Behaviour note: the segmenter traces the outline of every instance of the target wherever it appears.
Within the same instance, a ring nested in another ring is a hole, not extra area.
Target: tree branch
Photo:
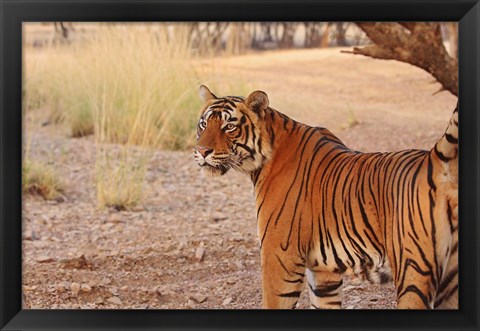
[[[458,97],[458,64],[457,60],[450,57],[444,47],[439,23],[433,23],[405,22],[397,23],[358,22],[357,24],[367,35],[374,44],[360,48],[355,47],[350,53],[362,55],[378,59],[392,60],[396,60],[414,65],[423,69],[432,75],[445,89]]]

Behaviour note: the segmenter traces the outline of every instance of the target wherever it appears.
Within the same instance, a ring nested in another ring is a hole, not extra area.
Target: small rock
[[[112,287],[108,290],[111,294],[115,296],[118,295],[118,288],[114,286]]]
[[[118,222],[116,223],[107,221],[107,223],[101,225],[100,228],[103,231],[108,231],[115,226]],[[113,252],[112,253],[113,255]]]
[[[156,290],[156,294],[159,296],[163,296],[169,294],[169,292],[159,287],[157,287]]]
[[[59,194],[55,199],[54,201],[59,203],[66,202],[67,200],[66,196],[65,196],[61,194]]]
[[[151,294],[155,295],[157,292],[157,288],[159,287],[155,286],[154,287],[149,289],[148,292],[150,294]]]
[[[236,279],[232,278],[227,279],[227,284],[232,285],[236,283]]]
[[[103,285],[107,285],[111,283],[111,279],[107,277],[106,277],[102,279],[101,282]]]
[[[196,249],[195,256],[196,260],[200,262],[202,261],[205,253],[205,248],[203,247],[199,247]]]
[[[77,296],[79,292],[81,287],[80,284],[74,282],[72,283],[71,283],[70,287],[71,291],[74,296]]]
[[[196,294],[192,295],[188,298],[196,302],[197,303],[201,303],[205,302],[208,298],[207,296],[200,294]]]
[[[128,286],[124,285],[126,286],[121,287],[120,290],[124,291],[128,290]]]
[[[244,240],[242,234],[239,232],[234,232],[232,233],[231,233],[230,237],[232,240],[237,242],[242,241]]]
[[[168,252],[166,253],[174,251],[177,247],[174,243],[169,244],[166,248],[165,251],[166,252]]]
[[[245,257],[248,252],[247,247],[246,249],[245,245],[240,245],[235,251],[235,255],[240,258],[241,257]]]
[[[350,300],[350,303],[353,304],[357,304],[362,301],[362,298],[354,298]]]
[[[155,251],[154,250],[152,247],[148,247],[144,249],[140,252],[143,254],[148,254]]]
[[[119,297],[113,296],[115,297],[112,297],[106,300],[109,302],[117,305],[121,305],[122,303],[121,299]]]
[[[117,213],[113,213],[108,217],[107,222],[115,224],[124,222],[121,217],[122,216]]]
[[[188,300],[187,305],[186,303],[186,308],[190,309],[194,309],[196,308],[196,304],[195,303],[193,300]]]
[[[145,210],[146,209],[142,206],[138,205],[137,206],[133,206],[130,210],[134,212],[141,212]]]
[[[244,267],[244,265],[241,261],[237,260],[234,262],[234,265],[239,269],[243,269]]]
[[[80,290],[81,288],[81,291],[86,293],[90,293],[92,290],[91,286],[90,286],[86,284],[82,284]]]
[[[90,266],[86,259],[84,255],[82,253],[82,255],[68,259],[62,260],[61,262],[64,268],[75,269],[80,269],[89,268]]]
[[[213,221],[219,222],[218,221],[226,220],[228,217],[224,214],[220,212],[214,212],[211,217]]]
[[[65,291],[65,286],[62,284],[56,284],[55,289],[56,287],[56,291],[60,293],[64,293]]]
[[[223,306],[229,305],[233,300],[233,298],[229,297],[225,299],[222,303]]]
[[[54,258],[46,256],[41,256],[36,259],[36,262],[41,263],[47,263],[54,262],[55,260]]]
[[[23,233],[23,239],[26,240],[33,240],[34,236],[33,231],[30,227],[30,229],[26,229]]]

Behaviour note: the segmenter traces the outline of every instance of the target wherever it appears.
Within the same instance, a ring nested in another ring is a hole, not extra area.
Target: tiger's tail
[[[435,153],[440,160],[444,162],[456,161],[458,158],[458,101],[455,109],[448,125],[444,134],[440,140],[436,143],[433,149]]]
[[[448,182],[447,189],[441,192],[447,195],[446,204],[440,213],[446,214],[448,222],[441,222],[442,217],[436,218],[436,229],[442,228],[451,230],[443,232],[437,236],[437,243],[443,242],[443,250],[441,250],[442,244],[437,245],[438,252],[437,256],[448,256],[443,263],[443,269],[440,283],[436,295],[434,307],[444,309],[458,309],[458,150],[458,102],[445,132],[441,139],[437,142],[431,152],[432,157],[436,157],[437,163],[442,163],[445,167],[438,167],[440,176],[436,177],[442,181]],[[439,203],[436,205],[440,206],[443,204]]]

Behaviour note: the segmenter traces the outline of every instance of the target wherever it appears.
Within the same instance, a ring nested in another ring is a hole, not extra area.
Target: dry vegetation
[[[58,198],[63,190],[63,186],[55,172],[52,166],[38,162],[25,160],[22,170],[22,191],[28,193],[38,194],[46,200],[52,200]]]
[[[125,26],[105,26],[87,40],[69,45],[50,44],[44,49],[38,51],[31,49],[26,52],[26,74],[24,86],[25,95],[24,102],[27,111],[46,107],[50,112],[49,117],[44,124],[54,124],[63,123],[69,128],[71,137],[80,137],[94,134],[97,147],[96,169],[97,197],[100,206],[114,206],[124,210],[137,204],[142,200],[142,184],[150,154],[149,148],[182,149],[193,145],[198,111],[201,104],[197,94],[197,87],[200,81],[212,81],[214,86],[217,73],[208,58],[202,58],[202,66],[194,67],[195,59],[187,35],[187,26],[178,25],[174,30],[168,30],[165,25],[146,26],[140,25]],[[113,158],[100,147],[106,143],[122,144],[126,148]],[[244,84],[237,80],[231,86],[237,91],[246,92]],[[133,156],[128,146],[137,145],[142,151]]]
[[[40,171],[43,177],[55,168],[54,178],[62,181],[62,199],[47,201],[35,195],[24,194],[23,281],[26,308],[260,308],[260,266],[253,198],[249,178],[236,174],[215,179],[203,177],[187,147],[191,145],[200,104],[197,94],[198,83],[207,83],[216,94],[246,95],[250,90],[261,89],[268,93],[273,107],[302,122],[328,127],[353,149],[365,151],[383,151],[410,148],[430,148],[443,132],[457,100],[447,92],[433,95],[439,88],[427,73],[406,64],[369,59],[340,53],[340,49],[291,50],[257,53],[225,58],[197,59],[176,44],[175,49],[166,49],[155,43],[162,39],[113,29],[77,48],[75,44],[27,50],[25,58],[27,69],[24,88],[26,97],[25,134],[29,143],[26,160],[51,167]],[[371,286],[353,279],[345,287],[345,308],[394,308],[395,304],[391,285],[386,287]],[[75,117],[82,123],[90,123],[95,134],[74,138]],[[125,37],[123,46],[115,44]],[[306,307],[304,296],[300,307]]]

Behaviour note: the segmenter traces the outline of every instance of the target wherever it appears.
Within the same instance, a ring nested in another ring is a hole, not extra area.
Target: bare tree
[[[296,30],[299,25],[298,23],[290,22],[283,22],[285,23],[281,23],[283,29],[282,30],[283,33],[279,42],[279,47],[282,48],[292,48],[294,45],[294,37]]]
[[[75,30],[74,29],[73,24],[72,22],[54,22],[54,34],[53,38],[54,42],[59,42],[63,43],[68,41],[69,40],[70,32]]]
[[[242,22],[232,22],[228,33],[228,37],[226,43],[226,51],[230,54],[239,54],[244,53],[251,43],[250,29],[248,27],[248,23]]]
[[[447,90],[458,97],[458,64],[457,60],[449,56],[444,46],[439,23],[410,22],[390,23],[366,22],[356,23],[366,34],[373,43],[373,44],[360,48],[356,47],[351,51],[345,51],[348,53],[359,54],[378,59],[395,60],[408,63],[423,69],[432,75],[442,86],[442,90]]]
[[[337,22],[336,24],[335,22],[336,28],[335,34],[336,44],[339,46],[347,46],[346,34],[346,30],[348,27],[348,23],[341,22]]]
[[[192,47],[195,49],[201,54],[215,53],[221,50],[223,46],[222,43],[222,38],[229,24],[228,22],[198,22],[194,23],[189,23],[189,36]]]
[[[318,22],[304,22],[305,30],[305,39],[304,46],[307,48],[311,48],[320,47],[321,45],[322,31],[322,23]]]

